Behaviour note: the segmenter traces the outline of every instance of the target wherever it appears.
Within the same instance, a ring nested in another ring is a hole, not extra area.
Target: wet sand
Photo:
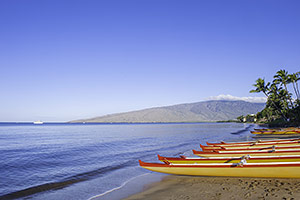
[[[142,192],[126,198],[126,200],[141,200],[139,199],[148,200],[192,200],[205,199],[209,200],[230,199],[234,200],[247,199],[286,200],[295,200],[300,199],[300,179],[280,179],[258,178],[247,178],[215,177],[201,177],[181,176],[171,175],[166,177],[160,182],[150,185]]]

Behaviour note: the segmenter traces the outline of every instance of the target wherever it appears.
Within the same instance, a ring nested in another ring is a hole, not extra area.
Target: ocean
[[[157,154],[167,156],[192,155],[192,149],[200,149],[199,144],[203,144],[207,141],[212,142],[224,140],[228,141],[251,140],[250,130],[259,127],[253,124],[231,123],[190,123],[148,124],[76,124],[54,123],[39,125],[20,123],[0,123],[0,199],[70,199],[74,200],[91,199],[120,199],[144,189],[145,185],[151,182],[160,180],[164,175],[146,170],[138,166],[138,160],[157,162]]]

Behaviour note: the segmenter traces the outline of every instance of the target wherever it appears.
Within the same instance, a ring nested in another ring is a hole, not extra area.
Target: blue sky
[[[252,0],[247,1],[233,0],[223,1],[139,0],[106,1],[90,0],[86,1],[66,0],[26,0],[2,0],[0,4],[0,65],[1,69],[0,78],[0,121],[31,121],[39,119],[45,121],[64,121],[152,107],[201,101],[222,94],[240,97],[263,96],[259,94],[248,94],[255,80],[259,77],[264,77],[269,81],[279,68],[293,72],[300,71],[300,1]]]

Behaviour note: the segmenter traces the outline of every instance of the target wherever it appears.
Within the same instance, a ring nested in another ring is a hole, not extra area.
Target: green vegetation
[[[272,126],[300,126],[300,95],[299,91],[298,82],[300,79],[300,72],[290,74],[285,70],[279,70],[274,76],[272,83],[268,82],[261,78],[257,79],[254,85],[255,89],[250,91],[250,93],[258,93],[262,92],[267,98],[266,107],[262,111],[257,113],[256,118],[258,123],[266,123]],[[291,84],[293,89],[293,93],[287,89]]]
[[[240,122],[244,123],[248,122],[252,123],[257,121],[257,118],[255,114],[249,114],[245,116],[243,115],[242,115],[238,117],[237,118],[238,122]]]

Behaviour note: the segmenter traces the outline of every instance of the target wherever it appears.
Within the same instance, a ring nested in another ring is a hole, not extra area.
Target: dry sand
[[[180,176],[172,175],[164,178],[161,182],[150,185],[142,192],[134,195],[127,198],[127,200],[195,200],[202,199],[209,200],[230,199],[234,200],[249,199],[259,199],[274,200],[278,199],[283,200],[296,200],[300,199],[300,179],[279,179],[257,178],[247,178],[215,177],[202,177]]]

